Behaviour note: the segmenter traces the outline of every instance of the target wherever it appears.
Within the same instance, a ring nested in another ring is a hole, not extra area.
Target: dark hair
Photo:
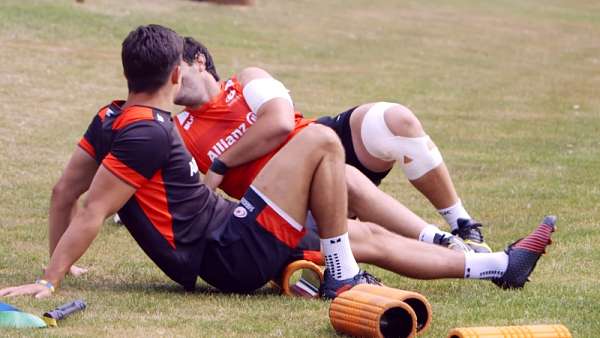
[[[158,25],[152,24],[145,26],[140,26],[131,32],[122,43],[122,62],[125,76],[127,80],[129,91],[135,93],[142,92],[146,92],[150,93],[154,92],[164,85],[172,71],[181,61],[183,46],[183,39],[171,29]]]
[[[187,63],[191,65],[194,61],[196,57],[199,53],[204,55],[206,60],[206,70],[213,76],[216,81],[219,81],[220,79],[215,67],[212,56],[206,47],[201,43],[191,37],[185,37],[184,40],[183,56],[183,60]]]

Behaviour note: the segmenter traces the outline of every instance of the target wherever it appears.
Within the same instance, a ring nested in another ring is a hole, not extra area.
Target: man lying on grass
[[[440,152],[427,134],[418,118],[407,108],[399,104],[383,102],[362,104],[334,117],[325,116],[315,120],[304,118],[300,112],[295,111],[292,99],[284,85],[262,69],[254,67],[246,68],[221,83],[212,55],[206,47],[191,37],[185,37],[182,87],[174,102],[187,107],[174,121],[183,140],[205,176],[204,182],[211,188],[219,187],[230,196],[240,198],[265,163],[295,134],[313,122],[328,126],[337,133],[344,147],[346,158],[350,213],[364,221],[373,221],[392,231],[408,237],[446,246],[463,244],[457,238],[463,239],[469,247],[477,252],[491,252],[480,231],[481,224],[472,219],[460,200]],[[433,205],[451,227],[451,234],[423,221],[395,200],[375,188],[388,174],[394,165],[400,167],[406,177]],[[216,172],[219,167],[227,171]]]
[[[386,231],[378,225],[347,220],[347,195],[344,175],[344,151],[336,134],[329,128],[319,125],[308,126],[282,148],[259,173],[239,203],[221,198],[200,181],[196,163],[184,147],[167,112],[181,84],[182,38],[169,29],[157,25],[141,26],[130,33],[122,44],[122,61],[130,92],[126,101],[115,101],[100,110],[93,120],[70,160],[57,186],[70,182],[69,203],[53,197],[50,224],[61,218],[70,221],[54,235],[58,240],[43,276],[34,283],[0,290],[0,296],[32,295],[39,298],[51,296],[73,263],[83,255],[97,235],[104,220],[117,211],[128,230],[143,250],[165,274],[188,290],[193,289],[198,276],[222,291],[246,293],[257,289],[276,276],[299,253],[298,244],[307,230],[303,226],[309,208],[315,218],[326,264],[325,280],[320,291],[323,298],[331,298],[359,283],[379,283],[372,276],[360,270],[356,260],[377,265],[394,272],[407,271],[407,275],[422,278],[488,278],[503,287],[522,287],[550,240],[555,221],[551,218],[530,235],[510,246],[505,252],[469,254],[404,238]],[[87,194],[82,207],[69,219],[77,198],[87,189]]]

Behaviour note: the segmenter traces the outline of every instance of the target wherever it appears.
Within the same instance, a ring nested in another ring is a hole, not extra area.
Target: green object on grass
[[[42,328],[47,327],[46,323],[40,318],[31,314],[19,311],[0,311],[0,327],[9,328]]]
[[[8,304],[4,303],[0,303],[0,327],[9,328],[42,328],[47,327],[46,323],[39,317],[22,311]]]

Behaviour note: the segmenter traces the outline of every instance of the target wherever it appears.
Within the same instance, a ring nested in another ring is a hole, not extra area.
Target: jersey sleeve
[[[99,115],[95,115],[88,128],[83,136],[79,141],[78,146],[88,153],[92,157],[99,163],[101,159],[97,158],[99,154],[98,143],[100,140],[101,135],[102,123]]]
[[[136,188],[140,188],[143,184],[154,176],[168,159],[170,151],[170,139],[166,130],[152,121],[145,121],[128,126],[119,131],[116,135],[109,154],[104,159],[102,163],[107,169],[122,180]]]

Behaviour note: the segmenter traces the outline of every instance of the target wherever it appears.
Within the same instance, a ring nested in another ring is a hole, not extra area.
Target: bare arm
[[[270,152],[282,144],[294,127],[294,110],[292,105],[287,100],[280,98],[275,98],[262,105],[257,113],[257,120],[247,131],[244,136],[228,149],[224,154],[220,156],[220,160],[227,164],[228,166],[233,167],[252,161]],[[272,77],[265,71],[258,68],[246,68],[237,76],[243,86],[255,79]]]
[[[72,217],[76,214],[77,202],[80,196],[88,189],[97,170],[98,166],[97,162],[87,153],[77,146],[62,175],[52,190],[49,213],[49,253],[51,257],[57,244],[70,222]]]
[[[135,188],[126,183],[115,176],[102,165],[99,169],[93,180],[88,194],[83,205],[60,240],[52,257],[44,278],[56,284],[60,282],[70,266],[86,251],[99,231],[104,219],[115,212],[127,202],[135,192]]]
[[[135,192],[135,188],[122,181],[102,166],[97,172],[93,180],[84,204],[73,219],[60,239],[52,255],[49,265],[44,274],[44,279],[52,283],[55,287],[59,285],[72,264],[83,255],[97,235],[105,218],[119,209]],[[7,288],[0,290],[0,296],[33,295],[37,298],[47,297],[51,295],[51,291],[45,286],[38,284],[27,284],[22,286]]]

